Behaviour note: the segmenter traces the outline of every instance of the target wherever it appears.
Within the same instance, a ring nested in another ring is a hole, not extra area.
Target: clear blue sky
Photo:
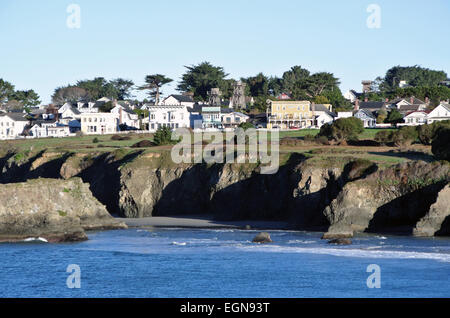
[[[371,79],[384,74],[388,68],[397,65],[418,65],[450,73],[450,0],[340,0],[278,0],[274,1],[260,0],[130,0],[126,1],[106,0],[0,0],[0,77],[13,83],[17,89],[36,89],[44,103],[50,102],[50,96],[56,87],[99,76],[109,79],[120,77],[131,79],[140,86],[146,74],[162,73],[178,81],[184,70],[184,66],[206,61],[224,67],[231,79],[254,75],[259,72],[280,76],[293,65],[300,65],[314,72],[328,71],[340,78],[342,91],[352,88],[361,89],[361,79]],[[69,29],[66,25],[68,14],[65,9],[73,2],[81,7],[81,29]],[[369,29],[366,24],[369,14],[366,9],[373,2],[381,7],[381,29]],[[163,90],[166,94],[175,92],[175,82]]]

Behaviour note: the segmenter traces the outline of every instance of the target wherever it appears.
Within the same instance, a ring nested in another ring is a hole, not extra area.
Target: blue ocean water
[[[194,229],[153,229],[149,228],[89,233],[89,241],[79,243],[51,244],[41,242],[0,245],[0,297],[169,297],[173,298],[198,297],[242,297],[249,298],[272,297],[294,298],[311,297],[450,297],[450,240],[372,235],[366,235],[355,238],[351,246],[333,246],[320,239],[320,233],[285,231],[269,231],[275,243],[267,245],[256,245],[251,242],[257,231]],[[70,274],[66,271],[69,264],[77,264],[81,271],[80,279],[81,289],[69,289],[65,282]],[[380,288],[369,289],[366,282],[371,273],[367,273],[367,267],[373,263],[380,267]]]

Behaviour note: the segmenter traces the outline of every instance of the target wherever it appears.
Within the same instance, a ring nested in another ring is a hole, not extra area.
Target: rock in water
[[[331,240],[327,243],[331,244],[344,245],[351,245],[352,243],[353,242],[349,239],[341,238],[337,239]]]
[[[255,236],[252,242],[254,243],[258,243],[262,244],[266,243],[270,243],[274,242],[272,241],[269,233],[265,232],[262,232]]]
[[[37,179],[22,183],[0,184],[0,242],[16,242],[31,238],[42,238],[49,242],[79,241],[88,239],[84,230],[97,230],[126,228],[125,224],[114,219],[100,202],[92,195],[88,184],[83,183],[80,178],[73,178],[68,180],[52,179]]]
[[[352,238],[353,236],[353,232],[350,230],[345,229],[339,232],[338,232],[335,230],[330,232],[324,233],[321,239],[326,239],[330,240],[337,239]]]

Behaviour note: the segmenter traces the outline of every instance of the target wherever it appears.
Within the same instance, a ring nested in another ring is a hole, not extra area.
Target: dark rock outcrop
[[[335,239],[328,241],[328,244],[345,245],[351,245],[352,243],[353,242],[349,239],[341,238],[337,238],[339,239]]]

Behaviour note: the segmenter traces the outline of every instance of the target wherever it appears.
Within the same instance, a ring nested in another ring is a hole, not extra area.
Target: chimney
[[[429,97],[425,97],[425,101],[426,105],[429,105]]]
[[[122,113],[123,111],[121,106],[119,109],[119,124],[122,124],[122,116],[123,114]]]
[[[411,96],[410,99],[410,104],[414,104],[414,96]]]
[[[368,97],[365,97],[364,102],[368,102]]]
[[[385,102],[388,103],[389,101],[389,99],[387,98],[385,98]]]
[[[311,104],[311,108],[312,112],[315,112],[315,102],[312,102]]]
[[[355,101],[354,110],[359,110],[359,99],[356,99]]]

